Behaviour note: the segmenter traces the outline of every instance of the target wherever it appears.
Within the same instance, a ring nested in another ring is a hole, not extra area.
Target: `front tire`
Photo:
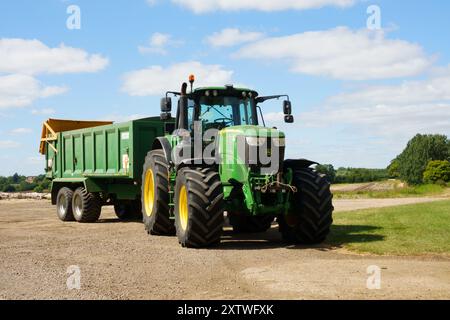
[[[101,209],[102,205],[100,197],[97,195],[89,192],[84,188],[78,188],[73,195],[72,204],[73,212],[75,220],[81,223],[89,223],[96,222],[99,218],[101,214]]]
[[[282,235],[285,240],[292,243],[305,244],[318,244],[324,241],[330,232],[330,228],[333,222],[332,215],[333,209],[332,200],[333,196],[330,190],[330,183],[326,180],[325,176],[321,175],[312,169],[308,168],[304,169],[294,169],[293,183],[298,189],[297,193],[292,194],[291,199],[291,210],[287,215],[278,217],[279,228]]]
[[[174,221],[170,219],[171,211],[169,205],[170,201],[169,188],[169,165],[162,150],[154,150],[149,152],[145,160],[143,171],[141,196],[143,221],[148,234],[163,236],[171,236],[175,234]]]
[[[62,221],[66,222],[71,221],[75,221],[75,220],[72,209],[72,205],[73,191],[70,189],[66,187],[60,189],[57,195],[56,204],[58,218]]]
[[[183,247],[198,248],[211,246],[220,243],[224,221],[224,212],[223,189],[218,172],[210,168],[206,168],[202,169],[198,168],[184,168],[179,171],[177,176],[175,196],[175,217],[177,234],[179,242]]]

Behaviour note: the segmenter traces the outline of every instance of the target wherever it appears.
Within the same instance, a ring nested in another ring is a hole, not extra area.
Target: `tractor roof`
[[[205,87],[201,87],[194,89],[194,93],[199,93],[210,90],[225,91],[229,91],[230,93],[243,92],[251,92],[255,95],[253,96],[256,97],[258,96],[258,93],[254,90],[248,88],[236,87],[235,87],[231,85],[227,85],[225,86],[217,86]]]

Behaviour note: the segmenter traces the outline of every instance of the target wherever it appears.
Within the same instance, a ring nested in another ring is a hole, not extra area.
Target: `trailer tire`
[[[141,197],[143,222],[148,234],[163,236],[170,236],[175,235],[174,221],[170,219],[171,214],[169,188],[169,165],[162,150],[154,150],[149,152],[145,160],[143,171]]]
[[[73,213],[75,220],[81,223],[89,223],[96,222],[99,218],[101,214],[101,210],[102,204],[101,200],[99,196],[93,193],[88,192],[85,188],[81,187],[76,189],[73,195],[72,203]]]
[[[274,222],[274,217],[269,215],[253,216],[233,214],[230,214],[229,219],[230,223],[233,228],[233,232],[238,233],[259,233],[266,232],[271,227],[273,220]]]
[[[116,201],[114,204],[114,209],[116,216],[120,219],[118,220],[127,221],[138,220],[142,219],[142,212],[141,205],[140,201]]]
[[[70,189],[66,187],[62,187],[58,192],[56,200],[56,206],[58,218],[62,221],[67,222],[71,221],[75,221],[75,219],[73,213],[72,206],[73,190]]]
[[[279,229],[284,239],[290,243],[305,244],[318,244],[323,242],[328,235],[333,221],[332,216],[333,209],[332,200],[333,196],[330,190],[330,185],[325,176],[318,173],[315,170],[308,168],[294,170],[293,183],[298,189],[297,193],[292,194],[291,201],[291,211],[285,216],[283,215],[278,217]]]
[[[211,168],[183,168],[178,172],[175,191],[175,218],[177,234],[179,242],[183,247],[196,248],[208,247],[220,243],[224,221],[224,212],[223,189],[218,172]]]

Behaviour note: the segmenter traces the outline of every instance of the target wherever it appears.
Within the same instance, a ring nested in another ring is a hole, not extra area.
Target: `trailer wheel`
[[[202,169],[198,168],[194,169],[184,168],[178,172],[175,191],[175,218],[178,240],[183,247],[197,248],[206,247],[219,243],[223,231],[224,215],[223,187],[218,172],[210,168],[206,168]]]
[[[279,229],[285,240],[292,243],[307,244],[318,244],[323,242],[328,235],[333,221],[332,216],[333,209],[332,200],[333,196],[330,190],[330,184],[325,177],[312,169],[307,168],[305,169],[297,169],[294,171],[293,184],[298,188],[298,192],[293,194],[291,200],[291,211],[285,216],[278,216]]]
[[[274,217],[269,215],[254,216],[242,215],[235,214],[231,213],[229,216],[229,221],[233,228],[233,232],[238,233],[260,233],[265,232],[271,227],[273,220],[274,222]]]
[[[65,222],[71,221],[75,220],[72,209],[72,205],[73,191],[66,187],[62,187],[59,191],[57,195],[56,204],[57,214],[59,219]]]
[[[74,217],[76,221],[83,223],[89,223],[97,221],[100,216],[101,212],[101,202],[100,198],[96,195],[92,193],[87,192],[86,188],[79,188],[73,193],[72,205]]]
[[[114,205],[114,209],[117,217],[121,220],[123,221],[136,220],[142,219],[142,212],[141,205],[140,201],[117,201]]]
[[[170,219],[171,210],[169,206],[170,201],[169,188],[169,165],[162,150],[155,150],[148,153],[144,163],[141,194],[143,222],[148,233],[154,235],[175,235],[174,221]]]

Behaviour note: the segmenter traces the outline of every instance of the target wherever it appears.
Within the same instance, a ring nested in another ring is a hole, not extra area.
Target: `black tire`
[[[70,189],[66,187],[60,189],[57,195],[56,203],[57,215],[59,219],[65,222],[74,221],[76,221],[75,220],[72,209],[72,205],[73,191]]]
[[[233,232],[238,233],[259,233],[266,232],[271,227],[273,220],[274,222],[274,217],[269,215],[253,216],[233,214],[229,214],[229,221],[233,228]]]
[[[141,202],[139,201],[116,201],[114,205],[114,210],[118,218],[123,221],[138,220],[142,219],[142,215]]]
[[[175,223],[179,242],[183,247],[198,248],[208,247],[220,243],[224,221],[224,212],[223,189],[218,172],[211,168],[196,169],[184,168],[179,171],[177,176],[175,192]]]
[[[175,235],[175,230],[174,221],[170,217],[171,215],[169,187],[169,165],[162,150],[156,150],[149,152],[145,160],[143,171],[141,195],[142,213],[143,221],[148,234],[163,236],[170,236]],[[150,183],[153,183],[153,192],[150,189]],[[151,201],[151,196],[149,193],[153,194],[153,201]],[[149,173],[151,170],[151,176]]]
[[[292,209],[287,216],[278,216],[279,229],[285,240],[291,243],[306,244],[318,244],[324,241],[330,232],[330,228],[333,222],[332,215],[333,209],[332,200],[333,196],[330,190],[330,185],[325,176],[318,173],[312,169],[308,168],[304,169],[298,169],[294,170],[293,184],[298,188],[298,192],[293,194],[291,200]]]
[[[99,218],[101,214],[101,210],[102,204],[101,200],[99,196],[95,194],[87,192],[86,188],[81,188],[76,189],[73,195],[72,203],[73,213],[75,220],[82,223],[89,223],[96,222]]]

